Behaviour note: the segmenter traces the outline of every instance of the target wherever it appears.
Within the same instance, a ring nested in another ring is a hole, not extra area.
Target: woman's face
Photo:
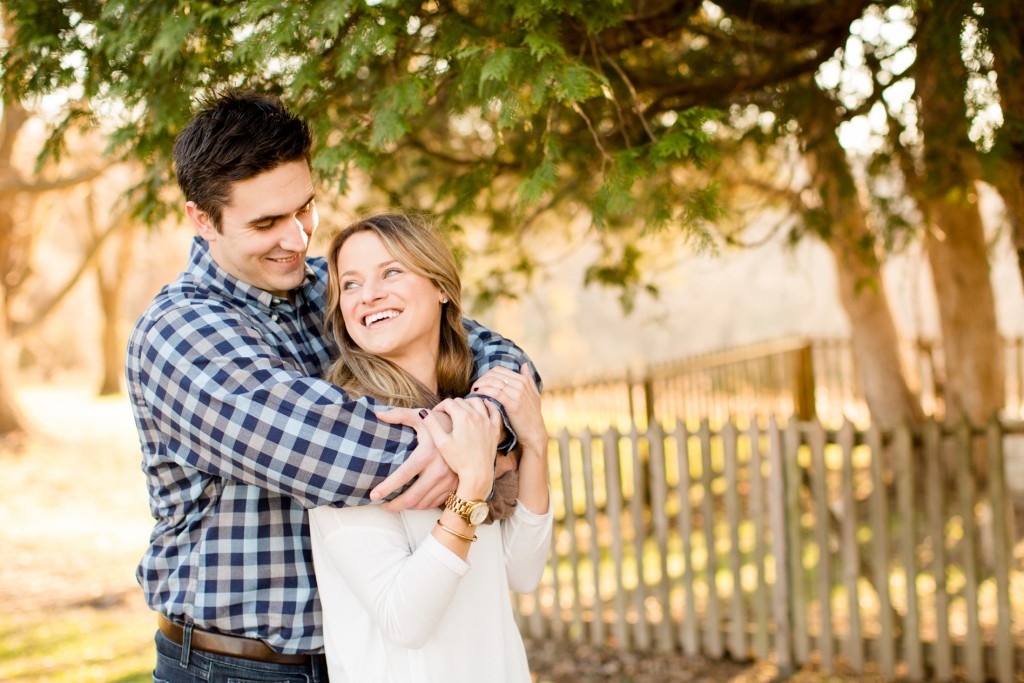
[[[337,266],[341,313],[347,330],[354,342],[363,350],[391,361],[423,381],[420,371],[426,368],[432,376],[438,354],[443,293],[432,281],[411,271],[392,255],[375,232],[366,229],[349,236],[338,251]]]

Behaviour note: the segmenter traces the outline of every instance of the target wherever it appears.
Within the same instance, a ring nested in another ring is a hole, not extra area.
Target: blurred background
[[[170,144],[199,100],[215,88],[244,87],[280,94],[314,129],[321,226],[309,251],[321,254],[332,232],[367,211],[405,207],[435,216],[459,254],[472,316],[522,345],[545,378],[558,528],[545,584],[517,604],[524,631],[538,642],[610,647],[605,673],[543,669],[537,680],[674,680],[616,659],[631,651],[770,664],[704,674],[712,679],[815,672],[922,679],[1019,680],[1024,663],[1020,529],[1024,507],[1024,11],[1019,1],[645,0],[622,2],[238,2],[21,0],[2,3],[0,200],[0,526],[14,561],[1,569],[0,678],[7,680],[146,680],[151,620],[131,576],[150,524],[123,380],[124,346],[132,324],[156,292],[184,267],[191,238],[169,160]]]

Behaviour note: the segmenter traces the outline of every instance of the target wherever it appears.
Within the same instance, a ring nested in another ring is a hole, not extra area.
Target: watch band
[[[486,506],[486,501],[468,501],[457,496],[455,492],[451,492],[445,502],[444,507],[458,515],[465,520],[467,524],[474,525],[479,524],[479,521],[475,522],[472,520],[473,512],[482,506]]]

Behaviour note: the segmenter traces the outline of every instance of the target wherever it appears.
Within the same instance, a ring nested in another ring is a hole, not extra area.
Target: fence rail
[[[1014,530],[1004,468],[1004,443],[1024,436],[1022,425],[995,422],[984,429],[948,428],[932,420],[919,431],[901,430],[889,435],[844,423],[838,430],[793,418],[783,426],[754,417],[741,429],[733,420],[714,430],[707,419],[695,426],[679,423],[667,432],[656,419],[644,429],[560,432],[553,440],[551,464],[555,530],[550,561],[538,591],[516,597],[517,617],[524,632],[537,637],[557,636],[646,650],[680,650],[693,656],[774,659],[784,673],[815,659],[826,672],[843,660],[850,669],[918,680],[1011,680],[1024,666],[1024,574],[1013,558]]]
[[[816,417],[829,425],[840,425],[845,418],[862,425],[868,423],[868,412],[847,339],[790,338],[654,365],[638,377],[625,374],[592,379],[570,385],[549,387],[545,394],[545,410],[549,423],[573,429],[615,427],[627,430],[633,422],[643,428],[655,417],[672,421],[678,418],[708,417],[713,425],[721,425],[732,416],[794,415],[805,421]],[[941,351],[933,341],[913,339],[902,349],[911,382],[918,388],[925,414],[941,417],[944,410],[944,368]],[[1005,339],[1006,417],[1024,418],[1024,338]]]

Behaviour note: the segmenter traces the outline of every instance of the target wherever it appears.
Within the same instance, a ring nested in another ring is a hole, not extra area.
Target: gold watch
[[[488,515],[489,509],[486,501],[468,501],[460,498],[453,491],[445,501],[445,508],[453,512],[461,517],[469,524],[475,526],[482,524]]]

